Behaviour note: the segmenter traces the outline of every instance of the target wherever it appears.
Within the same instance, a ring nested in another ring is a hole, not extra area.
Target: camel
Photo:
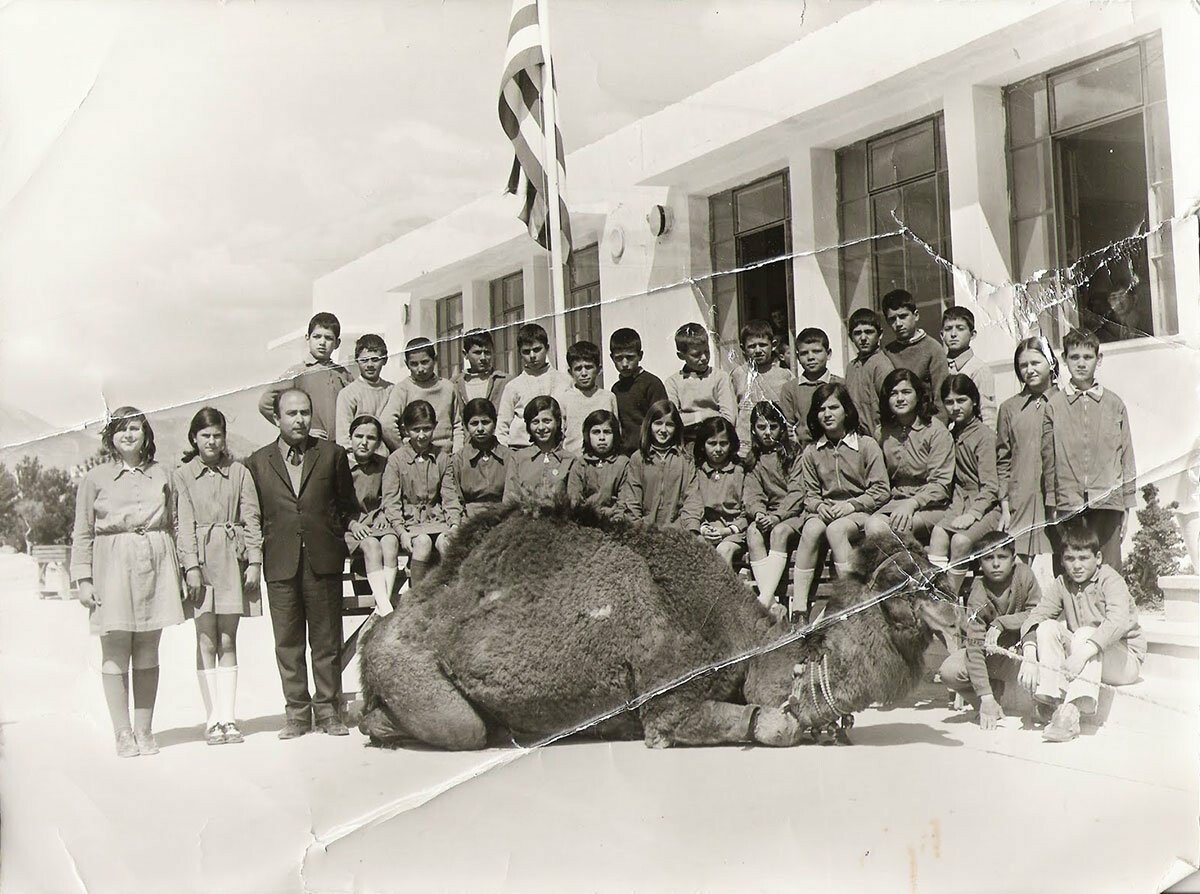
[[[363,637],[360,652],[364,710],[359,729],[375,744],[395,746],[413,742],[448,750],[481,749],[497,730],[520,742],[544,742],[584,729],[614,737],[641,737],[650,748],[745,743],[790,747],[849,723],[843,719],[875,702],[900,698],[918,681],[932,634],[951,635],[959,623],[954,600],[937,590],[929,563],[899,541],[866,543],[859,551],[860,570],[829,603],[824,623],[797,631],[771,619],[748,588],[710,547],[686,532],[652,527],[612,518],[588,507],[507,505],[468,520],[458,532],[439,565]]]

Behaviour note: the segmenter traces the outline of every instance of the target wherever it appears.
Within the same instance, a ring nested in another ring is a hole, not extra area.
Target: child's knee
[[[433,550],[433,544],[429,535],[425,534],[419,534],[412,537],[412,555],[413,559],[420,561],[428,559]]]
[[[1071,637],[1071,644],[1072,650],[1083,647],[1091,638],[1098,628],[1092,626],[1083,626],[1074,631]]]
[[[365,559],[379,560],[382,556],[382,547],[380,543],[372,537],[368,537],[360,542],[360,547]]]
[[[790,531],[785,528],[778,526],[771,531],[770,540],[770,546],[773,551],[786,552],[789,544],[790,536]]]
[[[871,536],[885,535],[891,531],[890,521],[887,517],[879,515],[873,515],[867,519],[864,527],[866,535]]]
[[[955,533],[950,540],[950,550],[958,556],[969,554],[973,546],[971,538],[965,534],[961,533]]]

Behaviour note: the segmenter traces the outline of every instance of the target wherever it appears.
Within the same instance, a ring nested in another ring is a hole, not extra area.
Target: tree
[[[20,494],[18,482],[15,476],[4,466],[0,464],[0,545],[5,545],[24,550],[24,528],[17,510]]]
[[[15,468],[19,496],[15,513],[21,523],[21,535],[27,545],[38,544],[66,544],[70,542],[75,510],[76,487],[67,473],[59,468],[43,468],[37,457],[25,456]]]
[[[1132,553],[1124,562],[1123,574],[1137,605],[1157,606],[1162,603],[1163,594],[1158,582],[1159,578],[1178,573],[1185,547],[1173,510],[1179,506],[1175,501],[1164,507],[1159,504],[1157,487],[1151,483],[1141,488],[1145,507],[1136,511],[1140,528],[1135,536]]]

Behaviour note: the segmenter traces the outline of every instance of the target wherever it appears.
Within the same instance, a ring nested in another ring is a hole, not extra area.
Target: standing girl
[[[713,416],[698,424],[694,452],[698,472],[697,476],[703,512],[700,534],[732,568],[735,558],[745,547],[748,526],[744,502],[745,470],[738,458],[739,442],[734,425],[722,416]]]
[[[975,543],[986,533],[996,530],[999,522],[999,486],[996,468],[995,434],[980,420],[980,393],[974,381],[965,374],[952,374],[943,380],[940,389],[942,404],[949,416],[954,443],[955,467],[950,505],[932,532],[928,552],[931,563],[947,570],[946,578],[951,592],[957,595],[962,585]]]
[[[909,535],[927,545],[933,528],[941,519],[948,505],[954,469],[953,439],[945,425],[933,415],[932,398],[921,378],[909,369],[896,368],[885,377],[881,390],[880,410],[881,426],[877,439],[884,455],[891,486],[891,498],[869,520],[866,529],[868,535],[893,531],[902,536]]]
[[[125,405],[114,412],[103,430],[102,443],[112,460],[89,469],[78,489],[70,576],[78,583],[80,601],[89,608],[91,631],[101,637],[103,687],[120,758],[155,754],[159,751],[151,731],[159,675],[158,654],[161,629],[184,621],[179,563],[172,536],[175,527],[173,483],[167,470],[155,460],[154,434],[143,412]],[[132,665],[133,721],[131,729],[129,703]]]
[[[618,452],[618,445],[622,441],[618,419],[609,410],[598,409],[588,414],[583,422],[583,457],[572,467],[568,481],[568,495],[573,503],[586,501],[597,508],[613,509],[627,474],[629,459]]]
[[[769,608],[773,603],[776,590],[786,568],[789,547],[804,525],[803,490],[798,476],[793,476],[798,458],[782,408],[774,402],[761,401],[752,408],[750,420],[751,441],[744,497],[746,514],[750,522],[747,532],[747,546],[750,568],[758,589],[760,604]]]
[[[853,556],[853,542],[863,531],[870,515],[887,501],[890,491],[886,467],[881,448],[872,437],[859,433],[860,422],[858,413],[844,384],[822,383],[815,391],[806,422],[814,440],[805,450],[799,462],[800,476],[804,492],[804,508],[810,514],[804,523],[796,553],[793,610],[807,611],[808,601],[822,547],[827,544],[832,554],[839,577],[848,574]]]
[[[1047,401],[1057,390],[1058,362],[1048,342],[1042,336],[1032,336],[1019,342],[1014,353],[1014,369],[1023,386],[1020,392],[1002,403],[998,412],[996,453],[1001,503],[1000,529],[1012,533],[1020,559],[1032,566],[1036,557],[1053,553],[1048,533],[1046,508],[1042,488],[1042,463],[1041,446],[1043,419]]]
[[[243,737],[236,724],[235,711],[238,668],[236,641],[239,621],[242,616],[258,617],[262,614],[261,588],[262,540],[260,508],[253,480],[246,466],[232,459],[226,448],[226,419],[219,410],[205,406],[194,415],[188,430],[189,449],[183,454],[181,466],[175,472],[178,526],[177,547],[183,567],[190,601],[185,606],[185,614],[196,618],[196,667],[206,714],[206,740],[209,745],[243,742]]]
[[[557,400],[551,396],[541,395],[531,399],[524,408],[523,417],[532,442],[530,446],[516,449],[506,473],[504,501],[525,501],[541,503],[552,503],[567,497],[567,482],[573,468],[580,460],[563,449],[562,412]]]
[[[699,533],[703,510],[694,463],[681,451],[683,427],[679,411],[670,400],[661,400],[651,404],[643,421],[639,450],[631,458],[625,483],[618,501],[622,514],[649,524],[663,526],[677,526],[693,533]]]
[[[494,405],[488,398],[471,398],[465,403],[462,416],[467,439],[463,448],[451,458],[445,483],[455,491],[465,517],[469,518],[485,508],[499,504],[503,500],[506,472],[512,460],[511,450],[499,443],[495,436],[497,413]]]
[[[349,460],[359,514],[344,536],[350,552],[362,551],[366,574],[380,617],[392,612],[392,597],[398,570],[399,539],[382,509],[382,489],[387,460],[377,452],[383,439],[382,423],[374,415],[358,415],[349,423],[348,432],[351,449]]]
[[[432,442],[437,419],[435,411],[429,402],[418,398],[408,403],[400,416],[406,438],[387,460],[383,478],[382,501],[385,517],[399,538],[400,548],[410,555],[409,575],[413,586],[420,582],[432,562],[441,554],[445,538],[460,521],[461,511],[456,492],[444,483],[449,462],[447,455]]]

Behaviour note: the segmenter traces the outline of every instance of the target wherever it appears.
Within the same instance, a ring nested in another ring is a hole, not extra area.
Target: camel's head
[[[880,605],[889,624],[893,641],[904,652],[906,644],[924,651],[932,632],[941,636],[948,646],[957,641],[962,625],[962,612],[956,598],[942,587],[944,576],[917,551],[901,547],[880,562],[868,580],[868,589],[882,597]]]

